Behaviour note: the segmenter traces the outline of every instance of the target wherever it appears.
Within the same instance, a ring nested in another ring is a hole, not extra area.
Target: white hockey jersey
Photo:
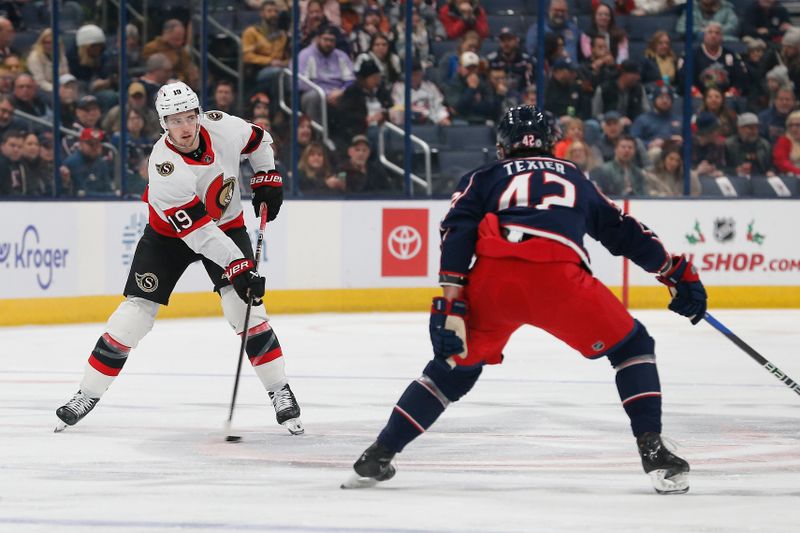
[[[179,152],[169,140],[166,132],[155,144],[149,159],[149,184],[143,198],[149,205],[149,225],[158,233],[167,237],[180,238],[193,250],[224,268],[234,260],[243,257],[242,251],[222,231],[244,225],[239,179],[240,157],[247,156],[255,172],[271,170],[275,168],[271,136],[260,127],[220,111],[210,111],[201,116],[200,133],[205,143],[206,149],[199,162]]]

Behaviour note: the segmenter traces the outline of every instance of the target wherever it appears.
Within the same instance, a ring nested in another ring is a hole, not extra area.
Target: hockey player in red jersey
[[[590,271],[589,256],[582,244],[585,233],[602,243],[614,255],[624,255],[669,287],[673,297],[668,308],[698,323],[706,312],[706,293],[693,265],[685,256],[670,256],[654,233],[606,199],[572,162],[552,157],[553,127],[547,116],[531,105],[509,109],[498,126],[498,161],[465,174],[452,198],[450,210],[442,222],[440,282],[444,295],[433,299],[429,328],[434,355],[421,376],[407,387],[376,440],[354,464],[355,473],[341,486],[345,488],[366,487],[395,475],[394,455],[431,426],[448,405],[464,396],[475,385],[484,365],[502,363],[503,350],[513,332],[525,323],[545,330],[590,359],[606,357],[616,372],[616,383],[622,405],[630,421],[645,472],[649,473],[658,493],[680,493],[688,491],[688,463],[664,447],[661,437],[661,391],[655,357],[655,342],[644,327]]]
[[[137,247],[124,291],[125,299],[111,316],[89,357],[79,391],[55,412],[60,420],[56,432],[74,425],[91,411],[123,367],[130,352],[151,329],[160,305],[167,305],[174,287],[189,264],[201,260],[220,298],[224,315],[236,333],[242,335],[247,302],[251,296],[256,300],[251,312],[246,354],[273,403],[277,420],[293,434],[303,433],[299,407],[286,377],[282,351],[261,301],[265,291],[265,280],[255,269],[252,246],[245,227],[238,178],[241,157],[247,157],[256,173],[250,182],[257,216],[262,203],[267,205],[269,221],[277,217],[283,200],[282,179],[275,167],[270,135],[260,127],[219,111],[202,112],[197,95],[183,82],[161,86],[155,102],[161,125],[165,132],[155,144],[149,159],[149,184],[143,199],[148,203],[149,220]]]

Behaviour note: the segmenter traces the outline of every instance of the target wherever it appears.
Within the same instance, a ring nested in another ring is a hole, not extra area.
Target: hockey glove
[[[224,275],[231,283],[238,296],[247,304],[252,296],[254,305],[260,305],[265,292],[265,277],[259,276],[255,268],[254,262],[250,259],[243,258],[231,262],[225,270]]]
[[[696,267],[684,256],[672,256],[672,264],[669,269],[657,276],[657,280],[669,287],[672,299],[668,307],[674,312],[690,318],[692,324],[697,324],[704,317],[707,307],[707,295],[704,287],[699,278]]]
[[[260,217],[260,204],[266,203],[268,210],[268,221],[274,220],[278,214],[283,201],[283,178],[277,170],[271,170],[266,172],[261,171],[256,173],[251,179],[251,187],[253,194],[252,201],[256,216]]]
[[[434,297],[432,305],[429,326],[431,341],[435,357],[446,360],[453,356],[464,358],[467,356],[466,335],[466,326],[465,321],[468,309],[467,302],[463,300],[448,300],[442,297]]]

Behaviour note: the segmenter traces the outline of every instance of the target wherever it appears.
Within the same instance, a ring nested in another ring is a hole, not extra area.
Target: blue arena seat
[[[457,40],[445,40],[443,41],[433,41],[431,50],[438,63],[442,59],[449,54],[455,52],[457,48],[458,42]]]
[[[522,25],[521,17],[514,15],[488,15],[487,19],[488,19],[489,32],[490,38],[497,38],[502,28],[507,26],[511,28],[512,32],[518,34],[522,32],[521,23]]]
[[[739,197],[746,197],[751,195],[751,184],[749,178],[740,176],[730,176],[717,178],[706,176],[700,177],[702,195],[710,196]]]
[[[763,198],[778,198],[797,197],[800,193],[800,188],[798,185],[798,178],[794,176],[784,176],[780,177],[754,177],[751,179],[753,196]]]
[[[516,14],[525,13],[534,14],[538,6],[536,2],[521,0],[494,0],[482,4],[487,9],[487,13],[501,13],[505,14],[510,11]]]
[[[655,32],[661,30],[667,31],[671,35],[675,27],[678,17],[673,15],[652,15],[650,16],[628,17],[625,26],[627,32],[630,40],[648,42]]]
[[[430,145],[433,148],[439,147],[442,143],[442,137],[440,127],[434,124],[422,124],[418,125],[412,125],[411,131],[413,135],[419,138]],[[398,137],[400,143],[404,142],[403,139]]]
[[[442,131],[444,139],[444,144],[451,149],[456,149],[461,150],[474,148],[479,149],[494,146],[494,130],[492,127],[483,125],[471,125],[469,126],[452,126],[443,128]]]
[[[439,175],[445,178],[453,178],[457,179],[478,167],[484,165],[487,161],[487,157],[485,151],[475,150],[469,151],[440,151],[438,155],[438,161]]]

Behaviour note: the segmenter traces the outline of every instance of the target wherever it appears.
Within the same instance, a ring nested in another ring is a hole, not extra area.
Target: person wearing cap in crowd
[[[430,81],[424,79],[424,69],[420,60],[416,59],[412,63],[411,88],[411,111],[413,124],[436,124],[442,126],[447,126],[451,125],[450,115],[444,103],[444,98],[437,85]],[[391,121],[399,125],[404,124],[404,106],[405,82],[401,79],[392,86],[391,97],[393,104],[389,114]]]
[[[771,144],[759,135],[759,120],[756,114],[747,112],[737,116],[737,133],[726,139],[725,148],[726,174],[737,176],[774,176],[773,168]]]
[[[471,30],[477,31],[481,38],[485,39],[489,37],[489,32],[488,17],[486,11],[480,4],[480,0],[449,0],[439,8],[439,18],[443,25],[448,39],[455,39],[461,37],[466,31]]]
[[[366,133],[369,126],[379,126],[387,118],[389,109],[393,106],[391,96],[384,86],[380,69],[374,61],[368,60],[362,63],[357,73],[356,82],[345,89],[335,111],[336,122],[332,134],[337,144],[337,148],[342,151],[354,136]]]
[[[144,84],[139,81],[132,81],[128,87],[128,93],[127,108],[137,110],[144,119],[144,125],[143,136],[150,138],[157,138],[161,131],[157,115],[153,107],[147,105],[147,96]],[[107,132],[116,133],[120,131],[120,105],[115,105],[103,116],[101,124],[102,129]]]
[[[52,117],[52,109],[45,99],[40,96],[38,92],[38,86],[36,82],[30,74],[24,73],[18,75],[14,81],[13,89],[12,102],[16,109],[25,113],[50,120]]]
[[[770,143],[774,144],[780,136],[784,134],[786,121],[789,114],[796,108],[797,100],[795,94],[795,88],[793,82],[787,82],[777,89],[772,105],[768,108],[758,113],[759,123],[759,132],[761,136],[767,139]]]
[[[636,140],[628,134],[618,136],[615,145],[614,159],[606,162],[593,170],[590,175],[592,181],[596,183],[602,192],[607,195],[622,196],[637,195],[641,196],[650,194],[644,170],[636,164]]]
[[[650,108],[645,89],[641,82],[641,73],[639,63],[630,59],[623,62],[620,66],[620,74],[616,80],[610,80],[600,85],[595,92],[592,103],[592,115],[597,116],[612,110],[618,111],[633,122],[641,114],[647,112]]]
[[[551,0],[548,11],[548,17],[545,23],[545,34],[558,34],[564,39],[564,49],[575,65],[578,61],[578,50],[581,33],[577,26],[570,18],[567,0]],[[525,48],[527,53],[532,57],[536,57],[536,49],[538,45],[538,24],[535,20],[527,31]]]
[[[784,34],[779,47],[775,47],[767,56],[765,60],[765,70],[768,71],[779,65],[785,66],[787,70],[789,80],[793,82],[796,91],[800,91],[800,27],[790,27]],[[796,92],[795,96],[800,98],[800,92]]]
[[[79,197],[97,195],[106,196],[116,193],[113,182],[113,177],[110,164],[103,156],[103,150],[102,143],[105,137],[101,129],[87,127],[82,129],[79,136],[78,149],[63,161],[62,174],[72,185],[75,196]]]
[[[164,54],[170,61],[174,75],[182,81],[190,83],[194,75],[191,57],[186,47],[187,34],[185,24],[180,20],[173,18],[165,21],[162,26],[162,34],[146,43],[142,51],[142,57],[145,61],[154,54],[159,53]]]
[[[338,166],[335,177],[338,181],[338,186],[345,194],[368,193],[376,194],[401,193],[402,187],[398,180],[393,180],[381,163],[375,157],[370,160],[371,150],[370,143],[365,135],[356,135],[352,139],[347,150],[347,158]]]
[[[748,89],[747,96],[747,109],[752,112],[756,113],[769,106],[769,95],[765,81],[765,73],[767,44],[762,39],[746,36],[741,40],[747,47],[747,52],[743,59],[747,71],[746,76]]]
[[[739,18],[735,13],[733,5],[726,0],[698,0],[694,2],[693,15],[693,26],[696,40],[702,38],[704,32],[710,24],[718,24],[721,30],[724,40],[737,40],[739,32]],[[675,32],[682,36],[686,34],[686,10],[683,10],[676,24]]]
[[[781,37],[791,26],[789,13],[786,7],[782,5],[782,1],[772,0],[751,0],[750,4],[746,6],[741,18],[741,30],[742,35],[773,41],[779,41]]]
[[[26,60],[27,69],[36,81],[40,89],[47,93],[52,93],[53,89],[53,41],[52,30],[46,27],[40,34],[36,41],[32,46]],[[59,45],[59,75],[62,76],[69,73],[69,65],[65,54],[63,45]]]
[[[353,64],[348,54],[336,48],[336,40],[337,32],[327,27],[322,29],[311,44],[300,51],[298,58],[298,71],[317,85],[324,91],[328,108],[337,105],[345,89],[353,83],[355,78]],[[322,102],[318,93],[300,80],[301,102],[301,110],[316,122],[321,122],[321,110]]]
[[[600,117],[601,122],[602,134],[600,138],[595,144],[605,162],[613,160],[615,156],[615,149],[618,138],[623,134],[626,127],[630,124],[630,120],[623,116],[617,111],[613,110],[606,113]],[[649,167],[650,163],[644,143],[640,139],[635,139],[635,154],[634,159],[637,166],[644,168]]]
[[[0,138],[0,196],[9,196],[24,195],[28,194],[28,187],[26,174],[24,166],[22,162],[22,149],[25,136],[25,132],[17,130],[15,131],[6,131]]]
[[[487,82],[479,72],[480,58],[476,53],[468,51],[462,53],[456,76],[444,88],[445,101],[450,109],[453,119],[471,123],[484,123],[489,120],[495,120],[495,108],[491,99],[490,87]]]
[[[78,80],[71,73],[63,74],[59,77],[59,92],[61,123],[63,127],[71,127],[76,121],[76,107],[79,96]]]
[[[726,167],[724,139],[719,133],[720,126],[718,117],[712,113],[703,111],[697,114],[694,124],[694,134],[692,138],[692,159],[691,163],[692,171],[701,177],[707,176],[716,177],[722,176]]]
[[[630,133],[634,137],[642,140],[650,150],[658,148],[667,140],[672,140],[679,143],[682,141],[681,132],[682,127],[680,115],[673,112],[674,93],[669,86],[657,85],[651,89],[650,95],[652,110],[638,116],[631,126]]]
[[[99,26],[92,24],[87,24],[80,27],[76,34],[75,46],[66,52],[69,65],[69,71],[92,93],[111,88],[111,75],[114,67],[106,49],[106,37],[104,32]]]
[[[583,119],[588,118],[586,111],[588,104],[581,90],[581,86],[577,81],[577,66],[569,57],[562,57],[554,62],[551,69],[551,75],[547,82],[544,92],[544,108],[553,113],[556,117],[571,116],[577,116]]]
[[[695,92],[702,92],[706,86],[714,85],[725,93],[729,92],[746,95],[748,89],[746,85],[747,78],[745,66],[739,55],[723,45],[723,33],[722,26],[717,22],[711,22],[706,27],[702,37],[702,43],[692,53],[694,54],[693,65],[694,74],[693,79]],[[679,59],[676,86],[678,90],[682,95],[684,83],[685,55]]]
[[[498,50],[491,52],[486,57],[490,70],[504,70],[508,76],[509,88],[512,92],[522,93],[528,85],[534,82],[534,68],[535,60],[521,49],[519,37],[508,26],[501,28],[498,36],[499,42]]]

